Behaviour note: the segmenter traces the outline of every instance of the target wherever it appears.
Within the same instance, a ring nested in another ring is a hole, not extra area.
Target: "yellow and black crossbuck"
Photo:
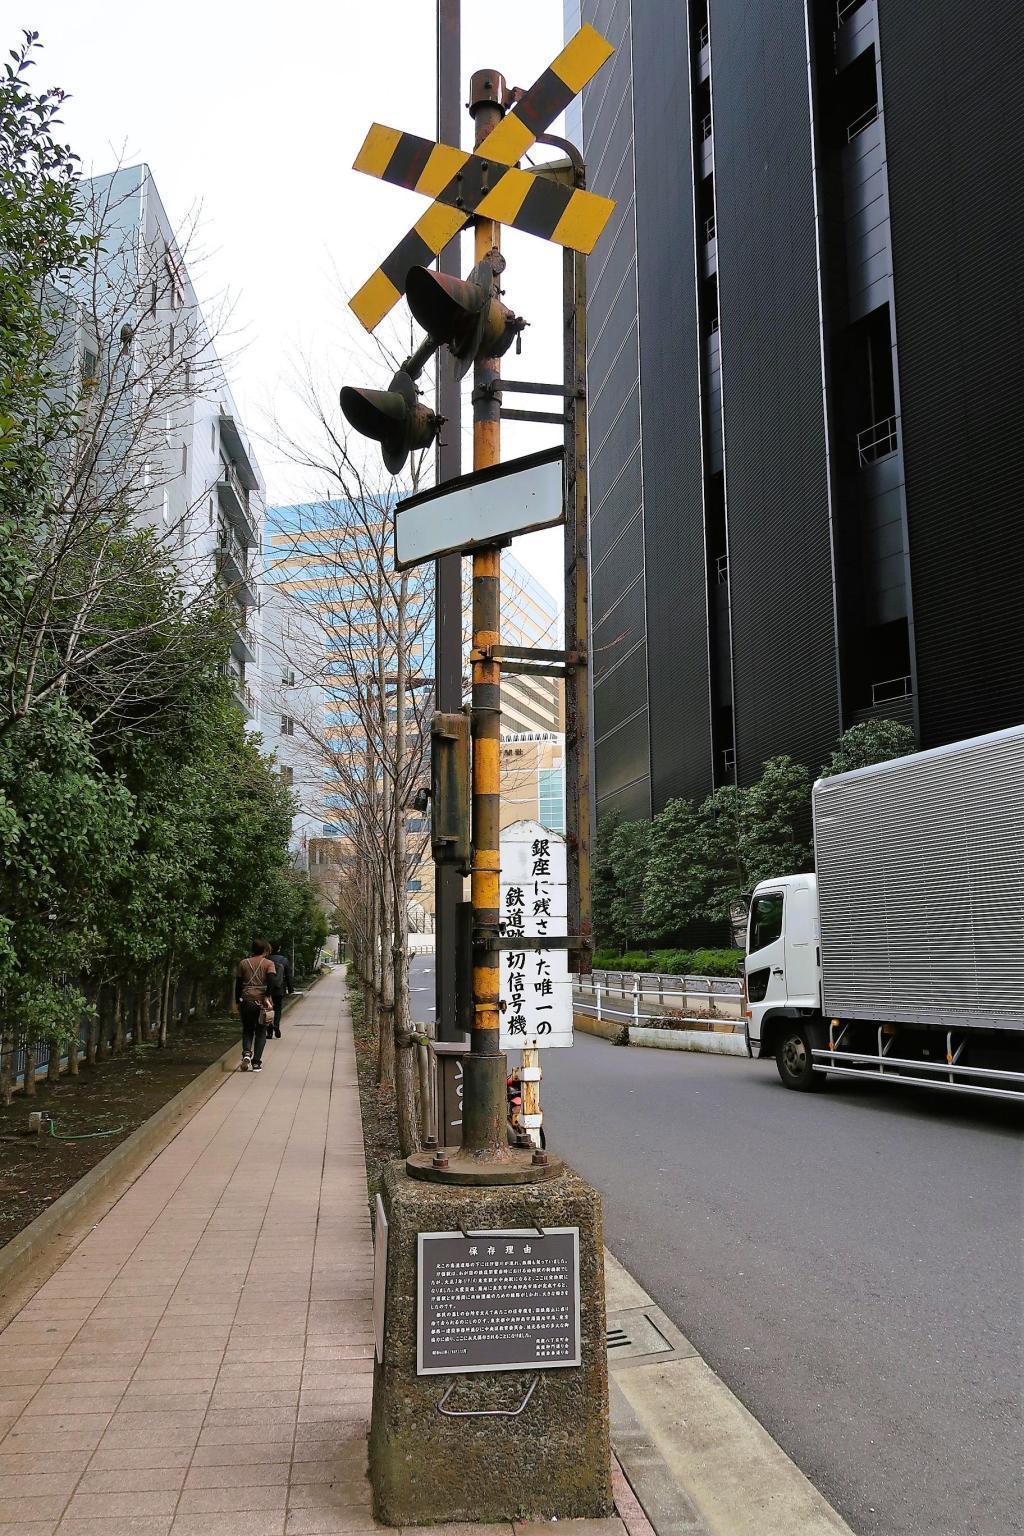
[[[427,211],[350,301],[350,307],[367,330],[372,331],[401,298],[410,268],[429,264],[473,216],[485,217],[582,252],[590,252],[614,209],[614,201],[586,191],[565,187],[538,174],[518,169],[515,165],[615,51],[591,26],[586,24],[473,153],[377,124],[371,126],[353,168],[434,198]]]

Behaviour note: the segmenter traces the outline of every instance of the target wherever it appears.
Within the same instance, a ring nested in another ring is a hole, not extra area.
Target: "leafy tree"
[[[703,915],[713,921],[729,920],[732,904],[742,901],[748,878],[743,851],[744,814],[747,790],[735,785],[722,785],[702,802],[698,812],[698,832],[697,849],[707,882],[707,897]]]
[[[612,911],[617,889],[613,851],[614,836],[620,824],[620,819],[615,813],[607,813],[598,820],[592,851],[591,868],[591,889],[592,919],[595,941],[598,945],[614,943]]]
[[[611,844],[611,858],[614,869],[616,889],[611,903],[610,914],[611,925],[619,943],[625,948],[643,936],[643,917],[644,889],[651,838],[651,822],[643,821],[622,822],[614,832]]]
[[[768,759],[763,767],[761,777],[745,794],[741,820],[741,857],[748,889],[762,880],[807,869],[812,865],[812,850],[806,836],[809,820],[811,779],[806,768],[784,754]]]
[[[886,719],[865,721],[851,727],[842,734],[828,763],[822,767],[820,776],[825,777],[847,772],[913,753],[917,750],[916,738],[910,727],[903,723]]]
[[[673,799],[668,802],[652,823],[643,897],[643,930],[650,943],[679,936],[705,910],[708,898],[708,875],[701,856],[701,823],[696,809],[692,803],[683,799]]]
[[[19,732],[0,743],[0,910],[4,915],[0,931],[0,991],[5,1019],[15,1015],[31,1039],[43,1037],[60,1044],[76,1033],[86,1001],[77,981],[88,969],[99,938],[99,925],[108,885],[123,869],[132,838],[134,803],[121,777],[104,773],[91,749],[86,726],[64,703],[55,703],[36,713]]]

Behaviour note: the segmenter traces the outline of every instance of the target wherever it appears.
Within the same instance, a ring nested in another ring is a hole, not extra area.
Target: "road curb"
[[[98,1204],[116,1182],[122,1187],[116,1198],[129,1186],[176,1135],[222,1084],[232,1068],[230,1062],[239,1055],[240,1043],[236,1041],[57,1199],[0,1249],[0,1327],[4,1326],[4,1303],[11,1281],[25,1282],[27,1271],[42,1258],[44,1252],[72,1222],[82,1222],[85,1212],[94,1204]],[[308,983],[306,994],[320,981],[319,975]]]
[[[623,1472],[657,1536],[849,1536],[854,1534],[842,1519],[621,1263],[605,1248],[606,1298],[609,1335],[634,1341],[631,1349],[609,1351],[609,1396],[612,1446]]]

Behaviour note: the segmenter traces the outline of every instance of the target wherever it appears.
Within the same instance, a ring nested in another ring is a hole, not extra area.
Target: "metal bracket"
[[[497,937],[474,938],[474,948],[495,950],[503,952],[543,951],[549,949],[569,949],[589,947],[589,941],[579,936],[559,935],[510,936],[502,935]]]
[[[566,420],[564,413],[510,409],[500,408],[499,413],[499,419],[546,424],[556,424],[564,427]]]
[[[436,1405],[438,1412],[445,1416],[456,1417],[473,1417],[496,1416],[518,1417],[522,1414],[532,1397],[541,1377],[537,1373],[520,1406],[514,1409],[468,1410],[450,1410],[444,1406],[458,1383],[458,1377],[451,1382]]]

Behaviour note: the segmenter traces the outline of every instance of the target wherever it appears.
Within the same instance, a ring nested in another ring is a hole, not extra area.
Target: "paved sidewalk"
[[[289,1536],[373,1530],[365,1463],[365,1435],[371,1394],[371,1252],[354,1058],[350,1030],[339,1027],[345,980],[338,970],[286,1016],[283,1039],[268,1046],[262,1074],[232,1074],[0,1336],[0,1536]]]

